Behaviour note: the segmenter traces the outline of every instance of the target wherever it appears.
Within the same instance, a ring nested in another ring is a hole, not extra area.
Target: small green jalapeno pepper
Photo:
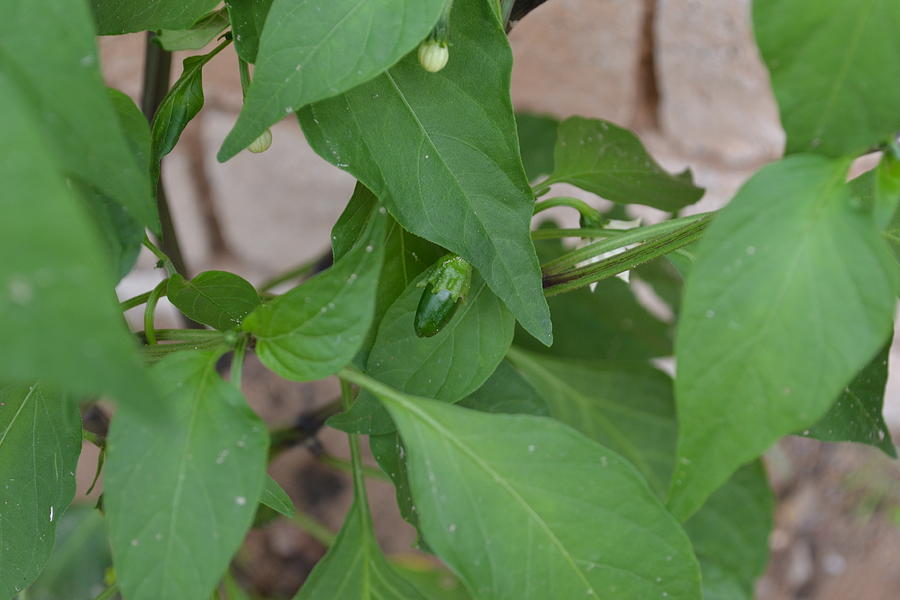
[[[424,285],[425,289],[419,301],[414,319],[415,334],[420,337],[431,337],[439,333],[452,318],[462,300],[468,293],[471,281],[472,266],[458,255],[448,254],[438,260],[430,269],[430,274],[418,285]]]

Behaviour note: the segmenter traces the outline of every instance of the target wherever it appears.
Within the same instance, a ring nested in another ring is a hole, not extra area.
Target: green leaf
[[[246,62],[255,64],[263,27],[272,4],[274,0],[231,0],[228,7],[234,38],[235,48],[239,57]]]
[[[254,140],[268,127],[290,113],[306,105],[340,94],[365,82],[387,69],[425,38],[437,21],[445,0],[384,0],[380,2],[366,2],[358,0],[332,0],[327,3],[274,0],[269,12],[268,25],[262,32],[253,80],[247,94],[244,107],[233,130],[229,133],[218,155],[220,161],[228,160]]]
[[[858,207],[844,181],[847,163],[807,155],[788,158],[758,171],[714,221],[701,241],[688,279],[676,343],[678,370],[676,385],[680,431],[677,467],[670,492],[670,508],[684,520],[739,467],[761,454],[781,436],[810,426],[823,416],[844,387],[877,352],[891,328],[898,272],[871,214]]]
[[[264,365],[285,378],[300,381],[320,379],[335,372],[349,363],[362,346],[372,321],[377,285],[384,252],[384,241],[387,216],[379,205],[372,205],[365,232],[346,253],[327,270],[301,284],[289,292],[259,307],[244,319],[243,328],[257,337],[256,353]]]
[[[646,151],[641,142],[632,132],[606,121],[571,116],[559,125],[554,156],[555,165],[552,175],[540,185],[564,182],[572,184],[616,203],[641,204],[672,212],[676,211],[699,200],[704,190],[693,185],[690,170],[673,176],[661,168]]]
[[[123,595],[131,600],[166,598],[208,598],[250,526],[264,485],[268,440],[264,425],[248,406],[238,389],[220,379],[215,368],[219,352],[173,352],[154,365],[152,372],[161,392],[159,399],[160,417],[151,422],[124,404],[116,414],[109,433],[104,484],[104,505],[108,521],[117,579]]]
[[[130,0],[89,0],[94,14],[98,35],[113,35],[148,30],[171,29],[175,30],[191,28],[195,23],[218,4],[220,0],[154,0],[149,2]]]
[[[670,258],[676,255],[668,255],[643,264],[631,271],[631,276],[649,285],[660,299],[677,315],[680,309],[681,299],[684,281],[679,269]]]
[[[774,500],[762,462],[756,461],[738,470],[726,484],[712,495],[702,509],[684,524],[690,537],[703,574],[704,598],[728,600],[753,600],[754,581],[765,571],[768,561],[768,539],[773,526]],[[722,589],[740,589],[740,595],[724,594],[718,591]]]
[[[882,414],[885,390],[888,374],[888,360],[891,343],[887,343],[868,365],[863,368],[843,391],[827,413],[811,428],[804,431],[803,435],[824,441],[848,441],[864,443],[877,447],[893,458],[897,457],[896,449]]]
[[[593,439],[619,452],[637,466],[657,493],[663,498],[673,469],[676,437],[675,415],[671,378],[648,365],[617,365],[556,359],[514,351],[509,357],[545,400],[553,417],[578,429]],[[772,526],[772,495],[760,463],[741,470],[706,503],[686,525],[704,572],[704,590],[709,591],[705,575],[708,568],[716,570],[719,579],[742,589],[752,589],[753,582],[764,571],[768,558],[768,536]]]
[[[598,361],[578,361],[531,354],[514,348],[508,356],[525,379],[547,403],[550,416],[577,429],[592,439],[619,453],[638,469],[658,495],[664,492],[672,471],[672,452],[675,442],[674,412],[671,378],[651,366],[642,364],[624,365],[605,364]]]
[[[351,172],[380,198],[404,228],[459,255],[469,261],[529,332],[548,345],[552,339],[549,315],[541,286],[539,267],[529,233],[534,200],[519,159],[514,117],[509,97],[511,54],[506,36],[489,5],[485,0],[456,0],[450,17],[454,42],[448,66],[439,73],[426,73],[413,52],[384,74],[340,96],[312,105],[299,113],[301,124],[312,147],[325,159]]]
[[[444,253],[443,249],[408,232],[392,218],[388,217],[387,234],[385,242],[385,255],[376,293],[373,326],[369,331],[365,341],[354,362],[361,366],[365,365],[377,332],[377,328],[388,309],[413,280]],[[332,230],[332,243],[335,260],[339,260],[364,233],[367,217],[379,200],[362,184],[358,184],[345,210]]]
[[[566,426],[543,417],[486,414],[428,399],[406,396],[368,379],[367,384],[389,408],[407,448],[413,496],[427,544],[463,579],[473,596],[501,599],[602,597],[700,599],[700,573],[687,536],[636,471],[622,458]],[[509,565],[515,565],[516,576],[510,576]]]
[[[672,355],[672,336],[669,326],[652,315],[638,303],[629,285],[617,278],[610,278],[597,283],[593,292],[587,287],[549,298],[549,303],[554,329],[554,344],[548,349],[520,332],[515,343],[531,351],[573,358],[620,360],[637,360]]]
[[[132,269],[140,252],[144,235],[144,227],[133,218],[129,214],[122,206],[109,198],[92,186],[82,184],[78,187],[85,202],[97,225],[118,281]],[[149,126],[146,119],[140,110],[126,94],[108,87],[108,94],[135,161],[145,170],[149,170],[150,135]]]
[[[265,480],[264,487],[260,499],[260,503],[287,517],[291,517],[296,514],[296,510],[290,498],[284,490],[271,476],[267,476]]]
[[[516,114],[517,130],[522,160],[529,181],[533,181],[539,177],[548,175],[553,171],[554,161],[554,150],[559,122],[554,117],[517,112]]]
[[[896,33],[900,28],[900,3],[881,0],[862,0],[858,2],[839,0],[758,0],[753,3],[753,21],[757,42],[769,71],[781,114],[782,124],[787,134],[787,153],[810,151],[836,157],[857,154],[900,130],[900,44]]]
[[[481,387],[459,403],[460,406],[484,412],[510,414],[527,414],[541,416],[549,416],[549,410],[546,402],[527,381],[511,364],[508,360],[503,360],[492,375]]]
[[[183,62],[182,74],[165,96],[154,116],[151,127],[152,145],[152,154],[154,165],[173,150],[186,126],[201,109],[204,103],[204,96],[202,84],[202,67],[217,54],[228,42],[224,43],[205,55],[187,57]],[[158,179],[158,172],[153,173]]]
[[[402,600],[424,600],[423,596],[407,581],[397,571],[384,557],[371,531],[371,525],[358,501],[354,502],[334,545],[316,566],[294,600],[309,600],[330,598],[352,600],[374,600],[379,599]]]
[[[260,299],[254,287],[244,279],[233,273],[222,271],[205,271],[188,281],[178,274],[171,276],[169,280],[167,294],[169,300],[185,315],[193,320],[223,331],[240,328],[245,317],[260,305]]]
[[[155,231],[159,232],[159,223],[147,168],[134,160],[108,97],[98,65],[97,52],[89,13],[84,3],[65,0],[47,0],[40,2],[14,2],[7,7],[0,22],[0,64],[6,77],[27,96],[27,103],[40,123],[54,157],[67,176],[83,180],[123,206],[133,218]]]
[[[473,600],[459,580],[445,567],[435,565],[433,561],[420,555],[410,554],[399,557],[393,557],[391,562],[395,569],[417,589],[424,596],[430,600]]]
[[[75,494],[75,470],[81,449],[81,420],[77,405],[59,396],[48,393],[37,384],[28,386],[0,385],[0,481],[5,482],[0,488],[0,554],[0,597],[10,598],[36,580],[53,550],[55,527]]]
[[[476,275],[473,280],[468,297],[449,323],[437,334],[431,337],[418,337],[414,331],[413,320],[424,288],[420,286],[429,273],[422,273],[393,304],[382,320],[367,363],[367,372],[380,381],[407,393],[426,396],[448,402],[457,402],[479,388],[495,369],[505,354],[512,340],[515,322],[513,318],[500,301]],[[350,433],[388,433],[395,429],[384,409],[370,393],[362,392],[350,411],[328,419],[329,425]]]
[[[0,363],[0,381],[25,384],[39,379],[47,385],[79,394],[107,392],[122,400],[136,401],[149,398],[151,392],[139,362],[133,338],[128,334],[112,291],[115,282],[109,262],[104,258],[94,225],[79,199],[71,193],[62,175],[57,172],[51,145],[35,117],[28,97],[19,94],[9,78],[0,70],[0,155],[0,178],[4,186],[3,217],[0,221],[0,298],[0,326],[5,344]]]
[[[229,20],[227,13],[223,8],[212,12],[203,17],[188,29],[173,30],[169,29],[161,31],[157,38],[160,45],[168,51],[191,50],[201,49],[208,44],[228,26]]]
[[[82,505],[72,505],[61,518],[56,528],[56,542],[51,555],[42,573],[35,583],[28,588],[27,596],[28,600],[58,600],[62,598],[84,599],[93,598],[105,588],[104,577],[106,570],[111,564],[111,556],[107,540],[105,522],[99,511],[92,506]]]

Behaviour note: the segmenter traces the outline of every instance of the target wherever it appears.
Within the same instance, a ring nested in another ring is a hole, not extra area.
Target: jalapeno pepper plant
[[[0,20],[0,131],[3,216],[0,220],[0,535],[0,598],[105,598],[187,600],[262,597],[239,577],[246,532],[282,514],[295,519],[330,548],[297,592],[297,599],[649,599],[752,598],[753,583],[766,567],[774,501],[760,457],[784,435],[866,443],[896,455],[881,413],[900,270],[900,51],[900,3],[839,0],[754,0],[753,27],[787,133],[784,157],[762,168],[716,213],[696,210],[704,192],[689,172],[671,173],[654,161],[635,134],[609,121],[574,117],[563,120],[514,112],[509,93],[512,54],[506,32],[540,1],[484,0],[229,0],[45,0],[4,3]],[[203,106],[203,71],[215,55],[232,59],[244,91],[244,106],[217,153],[223,163],[242,152],[273,152],[271,125],[293,119],[315,152],[359,181],[334,229],[327,254],[258,286],[229,271],[187,272],[161,182],[161,162]],[[337,535],[301,513],[266,471],[270,460],[328,425],[348,433],[351,463],[327,457],[328,465],[351,471],[355,498]],[[297,382],[339,377],[342,397],[294,427],[270,428],[247,405],[240,382],[248,352],[276,375]],[[94,36],[148,31],[142,105],[102,84]],[[427,567],[385,555],[376,540],[366,487],[370,476],[389,479]],[[83,439],[99,447],[102,495],[95,509],[70,509]],[[157,256],[163,282],[117,304],[112,289],[132,268],[143,245]],[[157,330],[153,315],[165,296],[191,327]],[[638,282],[675,316],[667,321],[648,311],[633,291]],[[850,162],[872,151],[881,153],[877,167],[848,181]],[[577,211],[581,227],[565,228],[546,218],[545,208]],[[194,50],[169,87],[170,50]],[[628,204],[660,209],[652,224],[629,218]],[[127,331],[122,311],[144,310],[143,330]],[[556,195],[560,182],[583,189],[581,198]],[[658,358],[676,357],[675,377],[657,368]],[[380,467],[362,464],[362,437]],[[608,201],[603,212],[583,200],[591,194]]]

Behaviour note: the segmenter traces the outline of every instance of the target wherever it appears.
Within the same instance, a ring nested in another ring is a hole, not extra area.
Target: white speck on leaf
[[[237,496],[235,499],[236,504],[240,506],[244,506],[247,502],[246,498],[242,496]]]

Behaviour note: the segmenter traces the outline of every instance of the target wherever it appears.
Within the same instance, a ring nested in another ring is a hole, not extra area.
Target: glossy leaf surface
[[[86,3],[66,0],[47,0],[40,2],[12,2],[5,5],[3,17],[0,21],[0,63],[5,76],[25,94],[55,159],[67,175],[89,183],[126,208],[131,216],[147,227],[158,231],[159,224],[147,169],[134,160],[108,97],[99,68],[93,29]]]
[[[115,279],[90,217],[57,169],[51,148],[52,140],[45,137],[27,96],[18,93],[9,77],[0,71],[0,155],[0,179],[4,183],[3,217],[0,221],[0,295],[0,329],[7,349],[0,364],[0,380],[24,384],[40,379],[42,383],[76,393],[88,394],[105,392],[120,400],[139,402],[152,394],[138,360],[135,343],[127,333],[112,291]]]
[[[167,297],[186,316],[198,322],[223,331],[239,328],[244,318],[260,304],[260,299],[254,287],[240,276],[224,271],[206,271],[187,281],[181,275],[176,274],[169,278]]]
[[[203,48],[219,35],[229,24],[228,16],[224,10],[218,10],[205,15],[190,28],[177,30],[164,30],[159,33],[158,41],[163,48],[169,51],[188,50],[197,50]]]
[[[876,354],[891,328],[898,273],[871,213],[856,205],[844,180],[847,163],[808,155],[790,157],[760,170],[713,222],[701,241],[688,279],[676,342],[678,369],[676,385],[680,431],[677,466],[670,493],[670,507],[682,520],[694,512],[738,467],[761,454],[780,436],[807,428],[821,418],[860,369]]]
[[[387,69],[418,44],[432,29],[443,6],[443,0],[334,0],[324,3],[313,0],[273,0],[260,41],[253,81],[237,123],[219,151],[219,160],[227,160],[249,144],[268,127],[288,114],[308,104],[334,96],[363,83]]]
[[[81,420],[77,405],[56,394],[48,393],[39,385],[22,386],[0,385],[0,482],[0,548],[0,597],[10,598],[33,582],[41,572],[53,549],[56,526],[74,496],[75,490],[75,469],[81,449]]]
[[[257,337],[256,352],[263,364],[285,378],[301,381],[320,379],[335,372],[350,362],[362,346],[372,321],[376,292],[384,251],[387,218],[378,205],[372,205],[365,232],[333,266],[286,293],[259,307],[244,320],[243,328]]]
[[[509,94],[511,55],[507,38],[488,2],[481,0],[456,0],[451,16],[454,44],[448,66],[437,74],[424,71],[413,52],[384,74],[340,96],[312,105],[298,114],[310,144],[323,158],[353,174],[379,197],[404,228],[467,259],[528,331],[546,344],[551,341],[551,325],[541,286],[540,274],[529,231],[534,201],[520,161]]]
[[[315,600],[327,598],[354,600],[425,600],[423,596],[388,563],[377,544],[362,509],[356,500],[351,508],[335,544],[318,564],[296,596],[294,600]]]
[[[218,0],[154,0],[149,2],[129,0],[90,0],[98,33],[102,35],[119,34],[147,30],[170,29],[188,29],[205,14],[218,4]]]
[[[860,153],[876,143],[885,141],[900,129],[900,41],[896,33],[900,27],[900,3],[882,0],[862,0],[855,2],[839,0],[758,0],[753,3],[753,21],[757,42],[770,73],[775,94],[780,108],[782,124],[787,134],[787,153],[814,152],[836,157]]]
[[[466,299],[451,321],[435,337],[419,338],[414,330],[413,323],[422,289],[419,285],[428,274],[424,273],[409,285],[383,317],[367,363],[367,373],[383,382],[406,393],[426,396],[448,402],[457,402],[479,388],[495,369],[505,354],[512,340],[514,325],[514,318],[477,275]],[[388,433],[395,429],[384,409],[370,393],[362,392],[350,411],[329,420],[330,425],[349,432],[364,433]]]
[[[606,121],[573,117],[559,124],[554,155],[554,170],[545,183],[567,182],[616,203],[648,205],[666,211],[674,212],[699,200],[704,191],[694,185],[689,170],[677,175],[669,174],[658,165],[646,151],[642,143],[632,132]]]
[[[597,597],[638,598],[659,597],[665,594],[674,599],[700,599],[699,571],[686,535],[635,470],[624,459],[557,421],[539,417],[485,414],[436,401],[405,396],[384,388],[379,394],[394,418],[408,451],[410,478],[422,530],[428,545],[458,573],[475,597],[508,598]],[[512,577],[507,565],[519,565]]]
[[[231,0],[228,7],[236,51],[241,59],[249,63],[255,63],[259,46],[260,39],[266,19],[272,4],[274,0]]]
[[[264,425],[246,403],[240,392],[220,378],[215,368],[219,352],[192,352],[173,353],[156,363],[151,371],[160,390],[160,418],[151,422],[124,405],[115,416],[109,433],[104,485],[104,501],[117,578],[124,596],[132,600],[167,598],[208,598],[250,526],[264,486],[268,440]]]

